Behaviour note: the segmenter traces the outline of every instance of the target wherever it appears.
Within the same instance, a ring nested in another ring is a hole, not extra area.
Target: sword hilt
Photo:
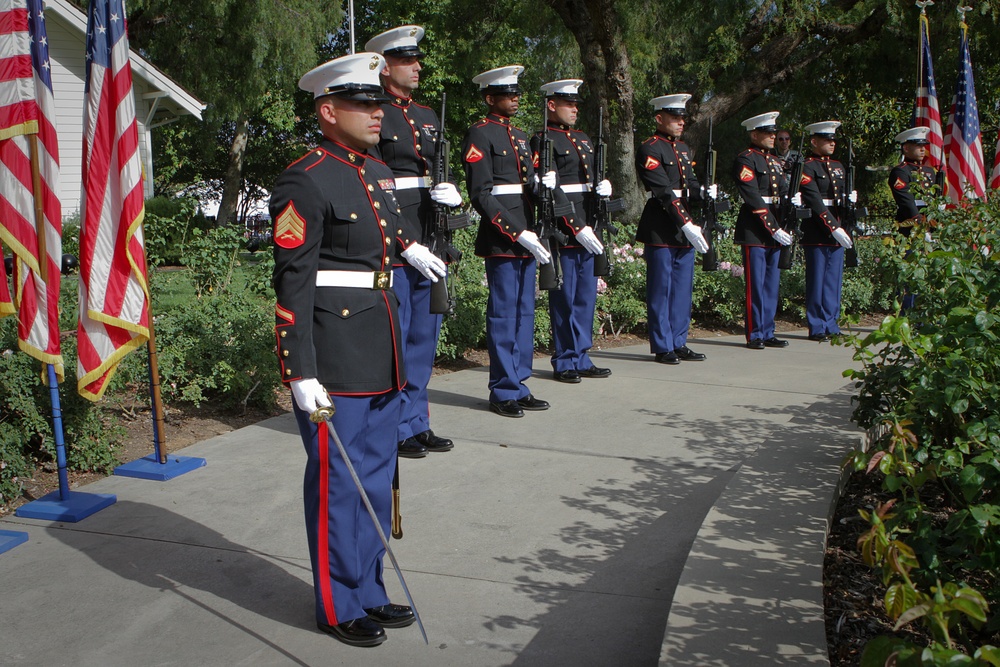
[[[318,424],[331,418],[335,413],[335,408],[332,404],[328,406],[321,406],[311,413],[309,417],[310,421]]]

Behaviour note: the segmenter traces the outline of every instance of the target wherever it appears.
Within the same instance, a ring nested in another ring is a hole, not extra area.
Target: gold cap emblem
[[[376,70],[378,67],[380,59],[379,56],[373,56],[370,63],[369,68],[371,70]]]

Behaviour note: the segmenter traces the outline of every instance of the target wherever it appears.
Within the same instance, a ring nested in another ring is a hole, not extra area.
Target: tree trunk
[[[241,114],[236,121],[236,127],[233,141],[228,154],[228,163],[223,185],[222,197],[216,223],[217,226],[235,224],[237,220],[237,208],[242,182],[243,159],[246,151],[249,131],[249,120],[247,116]]]
[[[631,63],[626,50],[621,22],[612,0],[546,0],[574,36],[579,46],[584,78],[589,93],[585,107],[590,122],[596,122],[599,103],[604,108],[604,136],[609,148],[607,155],[608,177],[612,182],[617,195],[626,199],[630,218],[638,218],[645,199],[635,170],[634,103]]]

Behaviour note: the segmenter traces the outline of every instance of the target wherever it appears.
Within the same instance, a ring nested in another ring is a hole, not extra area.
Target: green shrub
[[[181,264],[183,254],[193,231],[207,232],[212,227],[209,221],[200,212],[197,200],[190,198],[170,197],[158,196],[145,202],[145,213],[143,225],[147,261],[150,267]]]
[[[986,617],[986,606],[1000,603],[1000,391],[1000,232],[1000,207],[995,203],[977,203],[964,208],[939,212],[931,201],[933,241],[925,242],[921,228],[907,241],[899,236],[886,254],[901,282],[917,295],[914,309],[888,315],[875,332],[850,339],[862,368],[844,373],[857,382],[858,394],[853,420],[877,436],[869,452],[856,452],[851,459],[857,469],[881,472],[885,490],[895,497],[891,512],[867,517],[873,526],[869,539],[872,564],[882,568],[891,591],[903,601],[893,607],[900,624],[919,619],[936,622],[934,652],[941,657],[961,646],[970,654],[1000,628],[998,616]],[[935,620],[926,604],[927,595],[943,604],[957,598],[968,618],[944,608]],[[960,592],[971,581],[986,597],[983,605],[962,602]],[[912,565],[900,564],[900,554],[912,554]],[[894,550],[884,545],[903,544]]]
[[[0,505],[6,505],[20,495],[23,481],[39,464],[53,462],[57,459],[52,425],[52,406],[47,381],[42,381],[43,364],[17,349],[15,315],[0,321],[0,403],[5,407],[0,416]],[[67,465],[69,469],[109,473],[119,462],[117,456],[124,434],[108,410],[81,397],[76,391],[76,346],[74,337],[66,337],[62,343],[62,352],[66,365],[65,380],[59,387]]]

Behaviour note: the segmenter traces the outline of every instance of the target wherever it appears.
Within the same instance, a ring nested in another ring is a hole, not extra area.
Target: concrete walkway
[[[822,604],[822,557],[827,518],[840,476],[837,464],[859,437],[849,422],[851,391],[841,372],[852,364],[850,350],[810,342],[798,331],[784,350],[747,351],[738,336],[690,342],[709,361],[671,366],[655,364],[645,347],[621,348],[593,354],[614,376],[570,385],[552,382],[547,360],[537,360],[532,392],[554,404],[549,411],[506,420],[487,411],[487,369],[475,369],[434,377],[431,387],[433,425],[438,433],[456,439],[454,451],[401,462],[404,539],[392,543],[430,637],[426,647],[416,627],[389,631],[389,641],[375,649],[350,648],[315,630],[300,494],[304,452],[290,414],[192,445],[182,453],[207,458],[208,466],[166,483],[111,477],[80,490],[116,494],[119,502],[75,525],[5,517],[0,529],[26,531],[31,539],[0,557],[0,665],[398,665],[402,666],[723,665],[826,664]],[[393,600],[405,602],[394,573],[386,573]]]

